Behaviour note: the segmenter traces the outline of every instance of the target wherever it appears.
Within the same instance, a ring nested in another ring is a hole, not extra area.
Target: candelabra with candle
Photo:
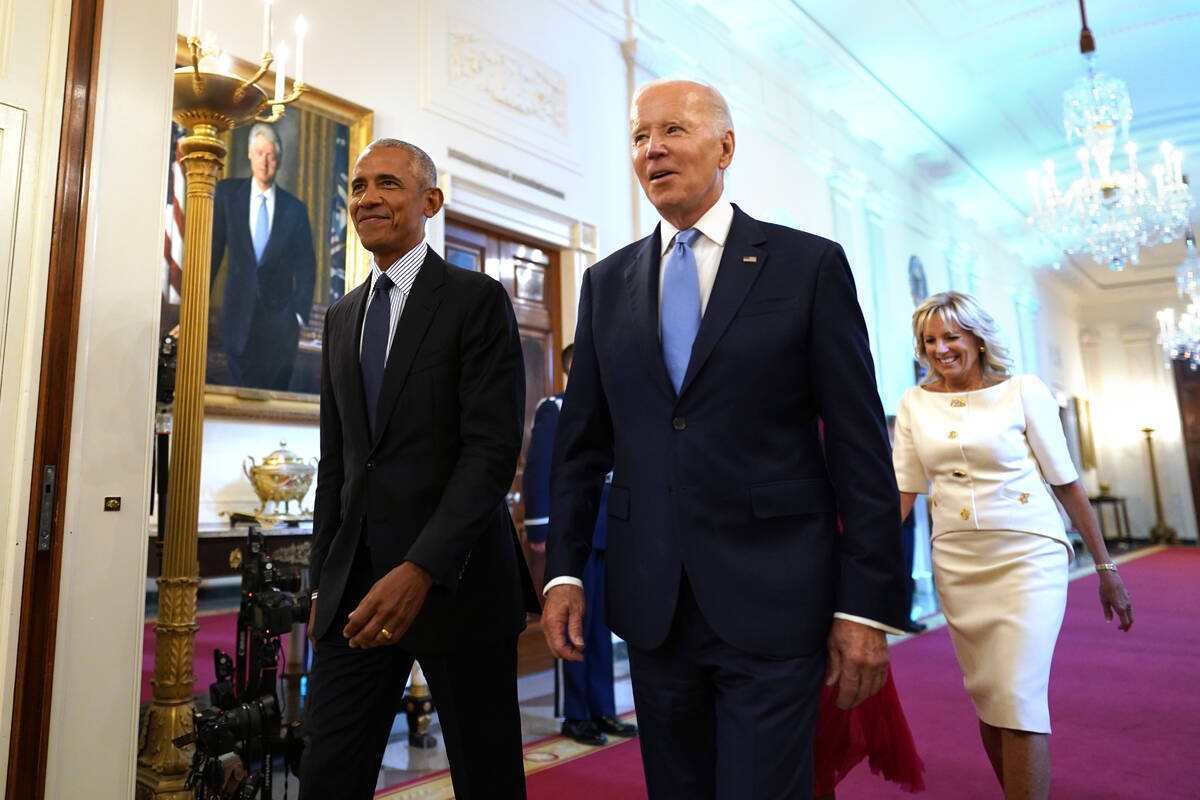
[[[1154,452],[1152,435],[1156,429],[1149,427],[1141,429],[1145,436],[1148,450],[1151,476],[1154,494],[1156,517],[1156,522],[1149,532],[1152,543],[1160,543],[1173,544],[1177,542],[1177,534],[1174,528],[1168,525],[1165,520]]]
[[[270,0],[264,0],[264,50],[258,71],[244,79],[222,69],[211,41],[202,42],[198,34],[200,0],[194,0],[191,35],[187,38],[191,63],[174,71],[174,119],[189,132],[178,144],[188,186],[185,217],[183,283],[169,483],[159,594],[152,704],[147,708],[139,739],[136,797],[191,800],[195,791],[186,787],[186,775],[191,762],[190,748],[178,748],[173,741],[193,730],[194,640],[196,630],[196,594],[198,586],[197,530],[207,334],[214,186],[224,166],[226,149],[217,134],[255,121],[274,122],[282,116],[286,106],[301,96],[307,88],[301,78],[304,22],[298,21],[297,67],[292,92],[288,95],[283,65],[284,44],[278,60],[271,52]],[[274,99],[257,83],[276,60]]]

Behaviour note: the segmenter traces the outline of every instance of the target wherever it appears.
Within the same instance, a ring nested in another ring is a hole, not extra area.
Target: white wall
[[[1196,541],[1197,528],[1173,374],[1169,369],[1160,346],[1156,343],[1155,312],[1164,306],[1179,306],[1173,284],[1109,291],[1083,304],[1080,335],[1097,450],[1096,481],[1110,483],[1114,494],[1128,498],[1129,515],[1134,537],[1145,538],[1156,520],[1147,446],[1141,428],[1153,426],[1156,459],[1165,519],[1183,539]]]
[[[106,0],[103,7],[103,36],[97,65],[96,96],[80,309],[78,351],[65,510],[60,597],[45,797],[129,797],[134,783],[146,561],[146,509],[149,496],[150,432],[153,410],[162,219],[171,94],[170,66],[174,47],[175,8],[153,0]],[[103,512],[104,496],[122,497],[120,512]]]

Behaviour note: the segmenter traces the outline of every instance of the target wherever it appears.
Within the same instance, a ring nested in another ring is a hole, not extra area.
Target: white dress
[[[914,387],[904,394],[898,410],[893,459],[900,492],[930,493],[933,521],[932,544],[935,581],[967,689],[980,719],[992,726],[1043,733],[1050,733],[1047,697],[1051,659],[1065,609],[1067,576],[1071,552],[1060,511],[1049,486],[1072,483],[1078,476],[1071,461],[1053,397],[1039,378],[1025,374],[973,392],[941,393]]]

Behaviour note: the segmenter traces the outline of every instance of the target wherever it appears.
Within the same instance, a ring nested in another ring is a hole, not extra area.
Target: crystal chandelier
[[[1186,238],[1188,255],[1176,269],[1176,282],[1180,297],[1188,296],[1189,302],[1184,312],[1177,317],[1174,309],[1169,307],[1156,312],[1159,325],[1158,341],[1169,359],[1189,361],[1192,370],[1200,369],[1200,258],[1197,254],[1194,236],[1189,228]]]
[[[1095,43],[1087,24],[1084,3],[1080,0],[1082,29],[1079,46],[1087,64],[1087,73],[1063,94],[1063,114],[1068,144],[1080,144],[1076,154],[1083,173],[1063,191],[1058,188],[1053,160],[1045,160],[1041,173],[1033,170],[1026,174],[1033,192],[1034,212],[1029,221],[1065,254],[1086,253],[1115,271],[1138,263],[1140,247],[1171,242],[1188,223],[1192,203],[1182,165],[1182,153],[1165,142],[1161,145],[1162,163],[1154,166],[1152,183],[1138,170],[1137,145],[1127,137],[1133,114],[1127,88],[1121,80],[1096,71],[1094,60]],[[1112,163],[1119,139],[1129,162],[1127,171]]]

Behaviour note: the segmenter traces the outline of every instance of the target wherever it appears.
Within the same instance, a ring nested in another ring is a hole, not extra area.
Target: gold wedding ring
[[[391,640],[392,636],[391,632],[386,628],[380,628],[379,635],[385,639]]]

